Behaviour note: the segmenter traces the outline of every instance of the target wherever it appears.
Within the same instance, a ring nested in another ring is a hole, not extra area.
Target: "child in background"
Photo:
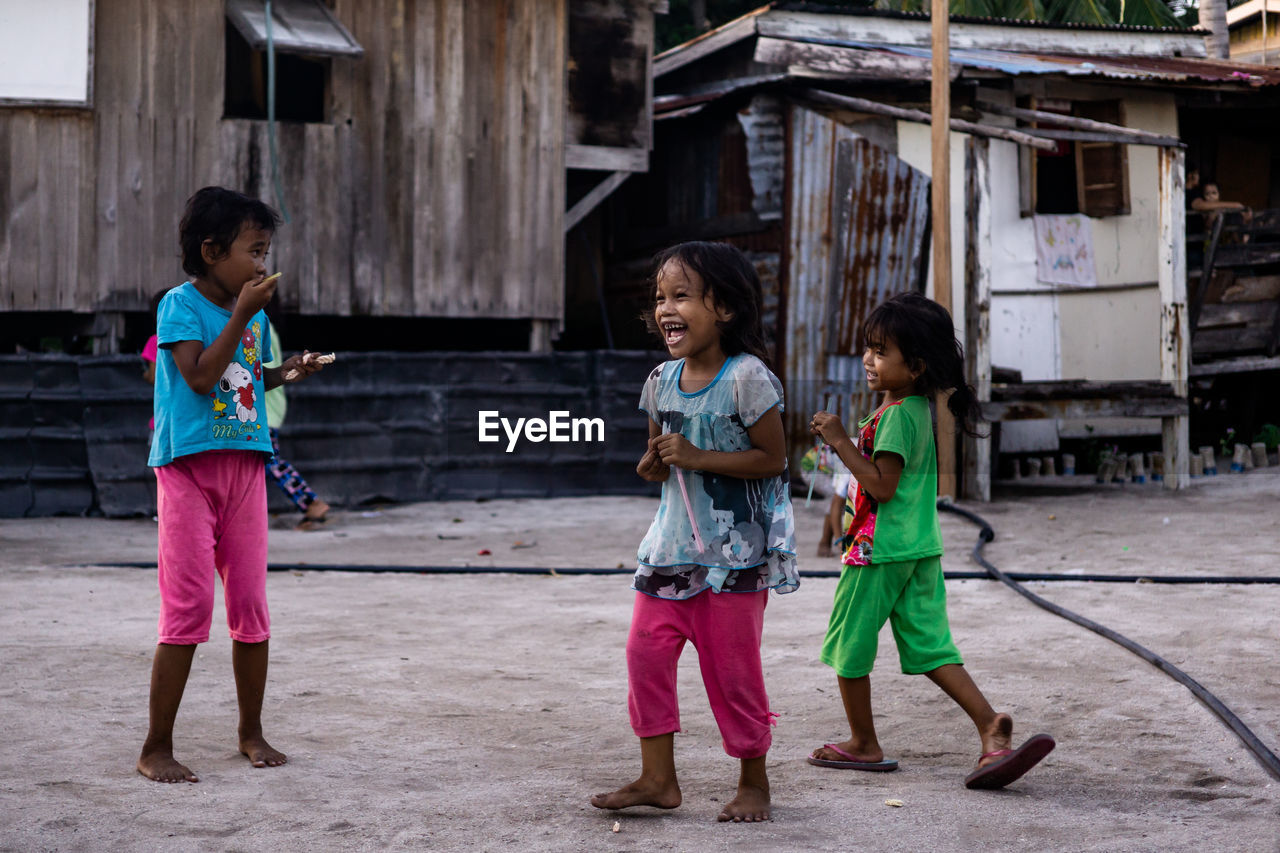
[[[143,362],[142,378],[150,385],[155,386],[155,370],[157,358],[158,342],[157,336],[153,334],[146,341],[140,355]],[[151,419],[150,427],[154,429],[154,418]]]
[[[662,337],[673,359],[652,370],[642,390],[641,407],[649,416],[649,442],[636,470],[646,480],[663,483],[661,500],[653,524],[639,546],[632,623],[626,646],[631,726],[640,739],[642,766],[639,779],[613,792],[591,797],[597,808],[618,809],[641,805],[675,809],[683,801],[674,764],[674,733],[680,729],[676,684],[678,658],[686,640],[696,646],[704,684],[727,752],[741,762],[736,796],[719,812],[719,821],[769,821],[770,794],[765,765],[773,719],[764,685],[760,649],[764,612],[769,588],[788,593],[799,585],[782,418],[782,387],[766,366],[759,279],[752,265],[736,248],[719,243],[685,243],[664,251],[657,259],[656,301],[651,328]]]
[[[284,493],[304,516],[297,526],[299,530],[310,531],[319,529],[325,523],[330,506],[318,497],[298,471],[279,452],[279,429],[283,425],[287,411],[287,399],[283,385],[266,391],[266,405],[270,438],[273,455],[266,460],[266,473],[274,479]],[[279,367],[282,363],[282,351],[275,328],[268,319],[270,343],[270,359],[263,365],[268,368]]]
[[[845,528],[843,567],[820,660],[834,668],[851,732],[849,739],[814,750],[808,760],[818,766],[874,771],[896,770],[897,761],[886,760],[873,725],[869,678],[876,656],[878,635],[886,620],[892,624],[903,673],[924,673],[971,716],[981,740],[978,768],[965,779],[969,788],[1000,788],[1019,778],[1053,749],[1055,741],[1047,735],[1035,735],[1016,750],[1011,749],[1013,721],[1008,714],[995,712],[966,671],[949,629],[940,559],[943,549],[936,505],[937,469],[929,398],[950,390],[947,406],[967,431],[978,413],[975,395],[964,379],[962,351],[947,310],[920,294],[907,293],[892,297],[869,314],[860,331],[868,388],[883,393],[883,404],[860,423],[860,440],[855,446],[837,416],[822,411],[813,415],[810,430],[833,448],[858,482],[851,521]]]
[[[269,206],[228,189],[207,186],[190,197],[179,227],[183,267],[192,279],[166,293],[158,310],[153,439],[149,463],[155,469],[158,489],[158,576],[161,606],[149,701],[149,730],[136,766],[142,775],[160,782],[198,781],[197,775],[174,758],[172,730],[197,645],[208,640],[212,617],[215,572],[223,582],[239,713],[239,749],[255,767],[284,765],[286,756],[269,745],[262,733],[261,712],[268,662],[269,619],[266,601],[267,519],[263,460],[271,451],[262,396],[292,370],[295,382],[323,366],[295,355],[278,368],[263,369],[261,355],[270,338],[263,308],[274,293],[276,277],[266,278],[266,257],[279,218]]]
[[[832,469],[832,492],[827,512],[824,516],[822,532],[817,554],[821,558],[833,557],[832,542],[839,536],[842,529],[841,524],[845,509],[851,477],[850,472],[833,452],[833,458],[829,464]]]

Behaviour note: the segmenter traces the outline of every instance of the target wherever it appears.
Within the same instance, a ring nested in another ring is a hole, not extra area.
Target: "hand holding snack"
[[[292,356],[282,364],[282,378],[287,382],[297,381],[318,371],[336,360],[336,355],[332,353],[322,354],[305,351],[300,355]]]

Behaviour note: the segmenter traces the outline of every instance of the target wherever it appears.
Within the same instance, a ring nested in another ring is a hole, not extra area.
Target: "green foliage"
[[[1057,23],[1076,23],[1107,26],[1118,24],[1119,11],[1119,2],[1112,3],[1108,0],[1050,0],[1047,11],[1048,15],[1047,20]]]
[[[656,52],[662,52],[692,39],[704,32],[695,25],[690,0],[670,0],[668,14],[656,16]],[[717,27],[764,5],[766,0],[705,0],[706,14],[710,27]]]
[[[1179,27],[1184,25],[1167,4],[1161,0],[1124,0],[1121,7],[1121,23],[1128,25],[1136,25],[1158,27]]]
[[[1256,443],[1261,442],[1265,444],[1268,451],[1276,450],[1280,445],[1280,429],[1277,425],[1268,423],[1262,426],[1259,432],[1253,437],[1252,442]]]

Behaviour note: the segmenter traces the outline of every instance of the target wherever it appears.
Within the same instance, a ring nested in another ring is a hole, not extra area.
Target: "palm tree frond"
[[[1113,10],[1105,0],[1063,0],[1050,3],[1046,10],[1049,20],[1058,23],[1077,23],[1107,26],[1118,23],[1118,9]]]
[[[1158,27],[1181,27],[1186,26],[1183,22],[1163,0],[1125,0],[1123,7],[1123,13],[1120,23],[1131,25]]]

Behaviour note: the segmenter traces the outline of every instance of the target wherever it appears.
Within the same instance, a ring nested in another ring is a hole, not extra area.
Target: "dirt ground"
[[[996,707],[1014,715],[1016,739],[1044,730],[1060,744],[1041,766],[1003,792],[974,792],[961,786],[979,751],[972,725],[928,680],[901,675],[887,629],[873,685],[881,740],[901,771],[874,775],[810,767],[803,756],[846,732],[831,672],[816,660],[835,580],[810,576],[793,595],[770,597],[764,643],[766,678],[779,723],[769,761],[775,819],[763,825],[716,824],[714,817],[733,792],[736,764],[722,753],[690,647],[681,664],[683,731],[675,740],[685,802],[678,811],[601,812],[586,799],[635,778],[639,749],[627,723],[623,650],[632,598],[626,575],[405,574],[286,570],[269,575],[274,634],[265,716],[268,738],[291,757],[285,768],[253,770],[235,751],[235,702],[224,621],[216,614],[213,641],[200,648],[177,724],[177,754],[201,776],[199,784],[161,785],[133,771],[143,733],[158,600],[154,569],[110,568],[103,563],[153,560],[156,528],[150,520],[56,518],[0,521],[0,703],[6,742],[0,765],[1,850],[767,850],[1280,851],[1280,785],[1221,723],[1183,687],[1127,650],[1038,608],[997,582],[948,581],[953,631],[971,672]],[[986,557],[1006,571],[1156,575],[1280,576],[1280,468],[1203,479],[1175,495],[1147,485],[1027,490],[975,507],[997,530]],[[655,505],[651,498],[591,498],[424,504],[339,512],[322,532],[295,532],[282,518],[272,532],[272,563],[505,567],[629,567]],[[1217,694],[1271,749],[1280,749],[1279,586],[1069,582],[1031,583],[1034,591],[1159,652]],[[943,516],[947,570],[968,570],[977,529],[961,518]],[[822,508],[796,502],[803,569],[834,569],[834,561],[814,559]]]

